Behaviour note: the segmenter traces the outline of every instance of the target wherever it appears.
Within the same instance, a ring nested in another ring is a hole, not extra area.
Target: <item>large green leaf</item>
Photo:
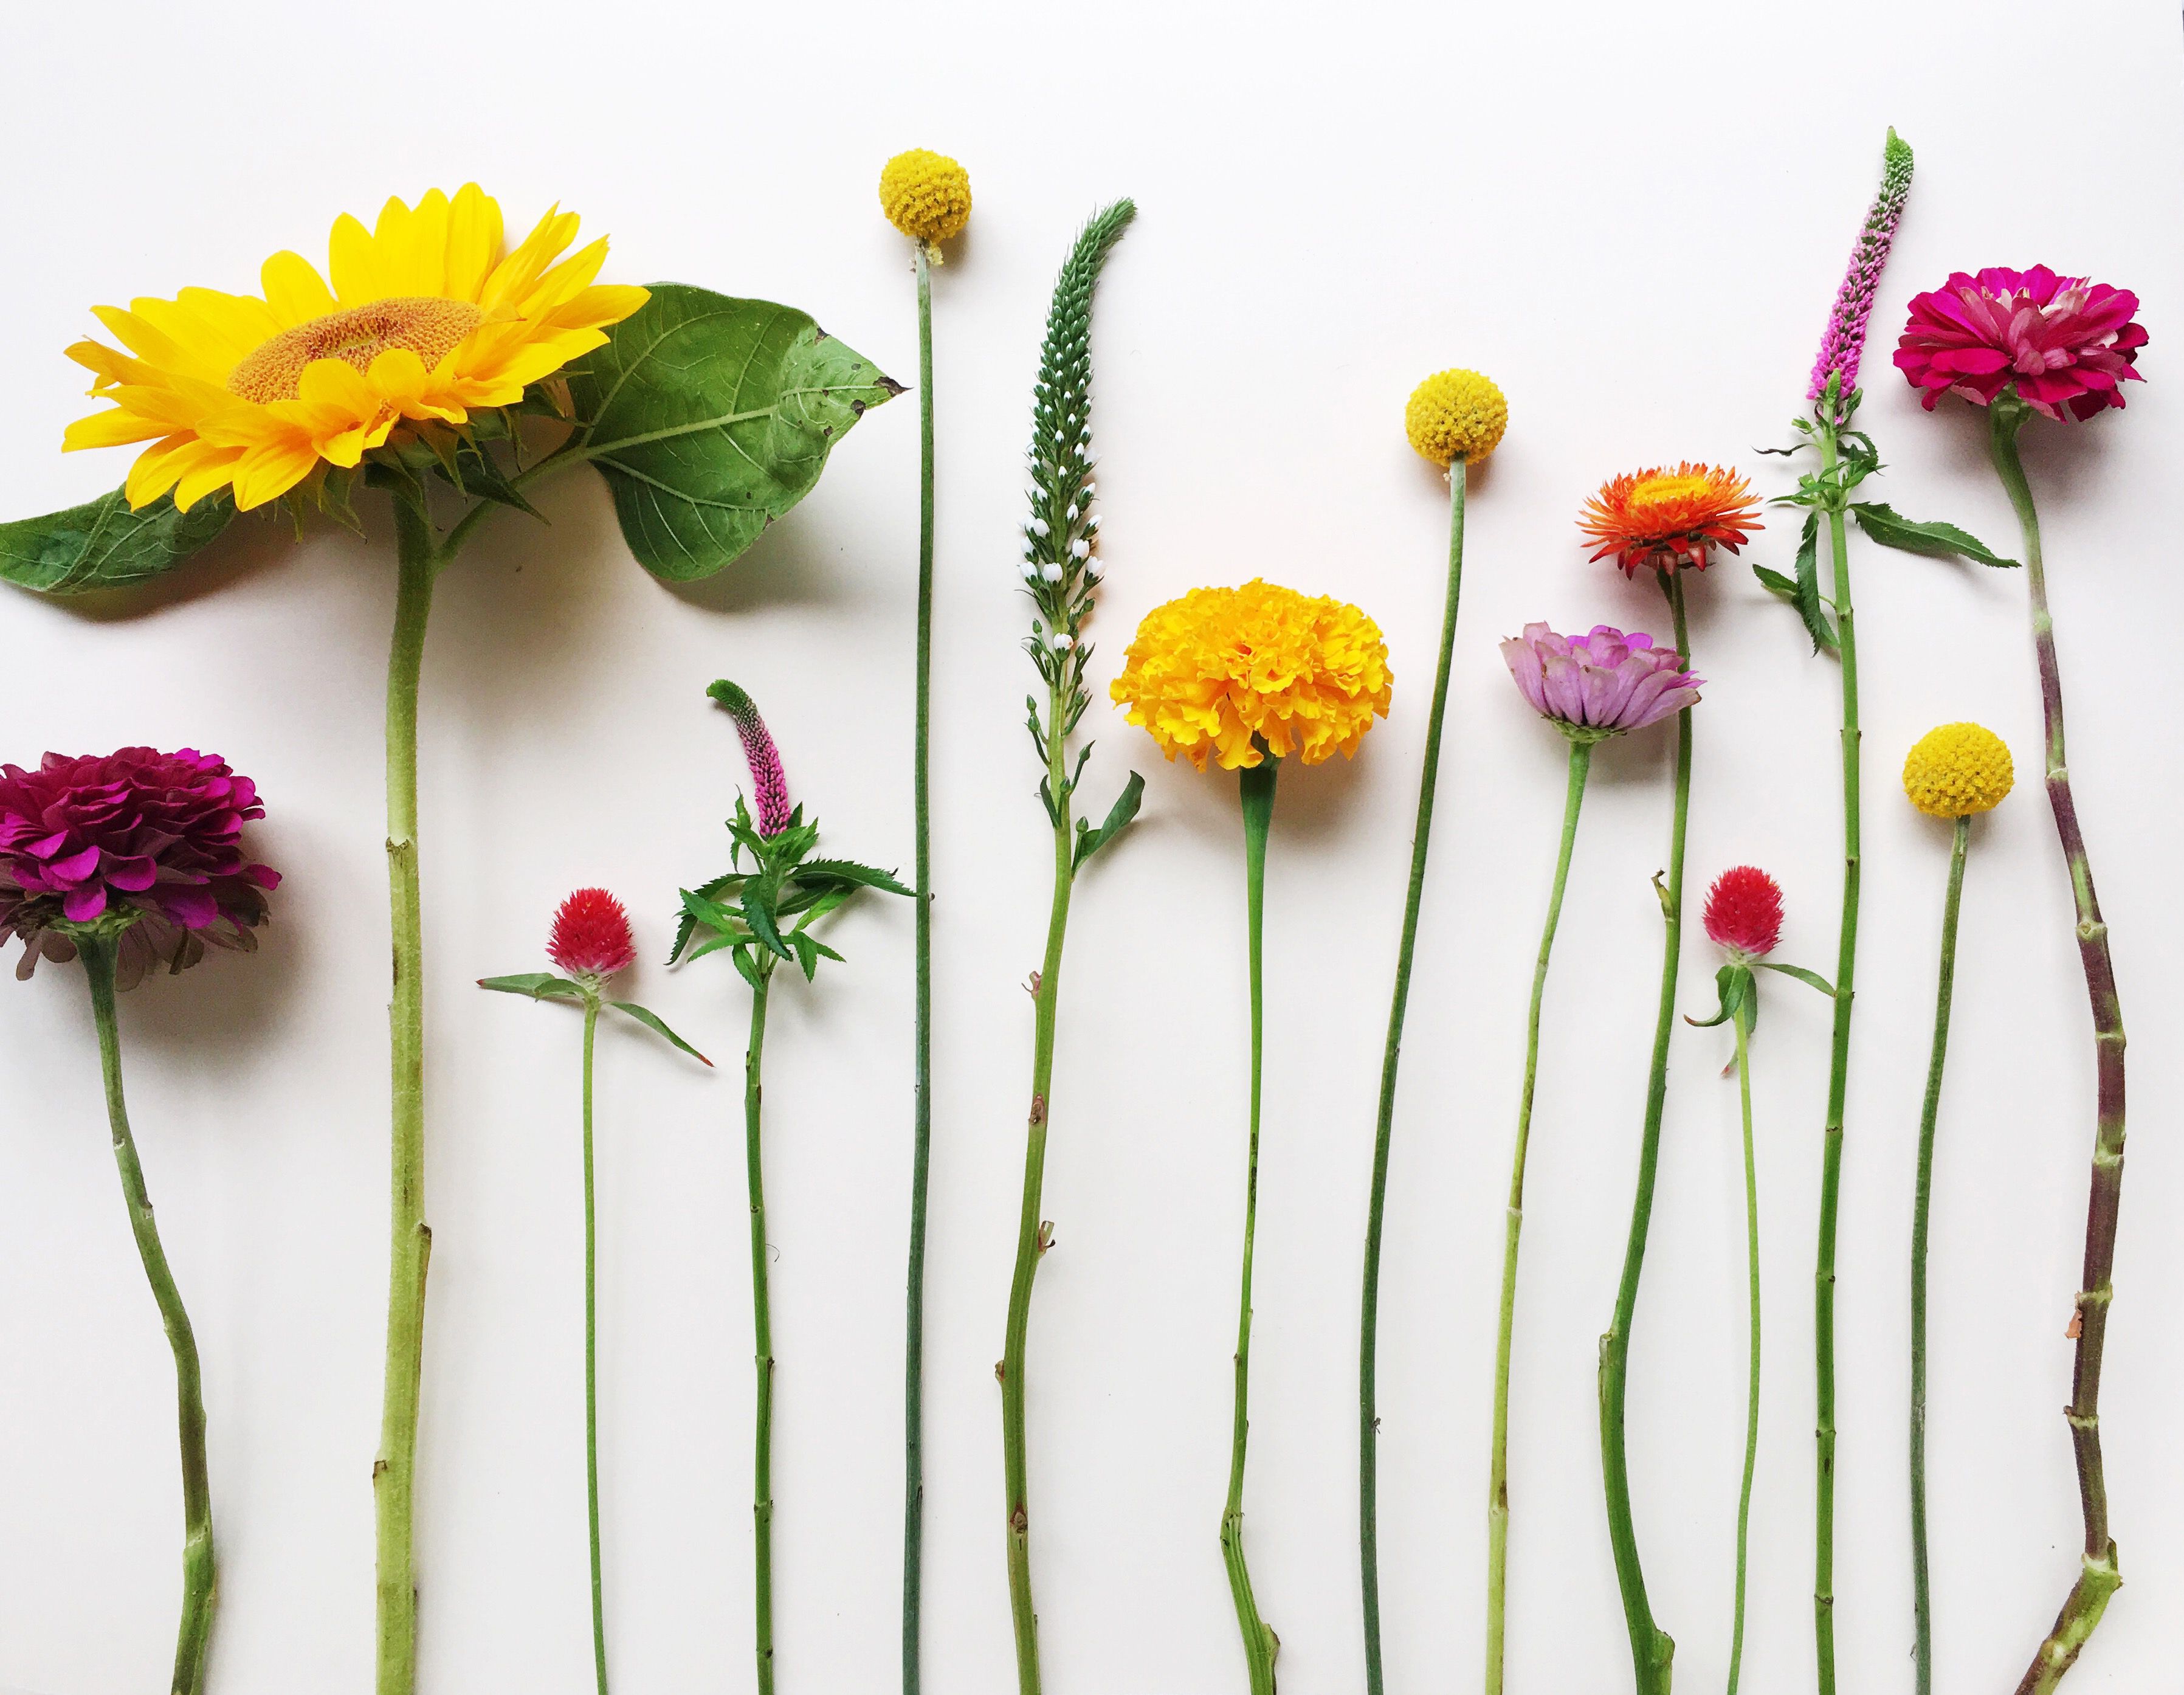
[[[71,594],[126,586],[164,574],[204,548],[225,530],[235,514],[226,494],[206,498],[185,514],[176,510],[170,497],[163,497],[139,511],[132,511],[118,489],[96,501],[45,516],[0,524],[0,579],[42,593]]]
[[[796,309],[663,283],[638,313],[614,327],[610,340],[570,373],[571,397],[584,428],[579,446],[610,482],[625,539],[640,562],[657,576],[678,582],[709,577],[730,563],[816,484],[832,447],[867,410],[905,391]]]

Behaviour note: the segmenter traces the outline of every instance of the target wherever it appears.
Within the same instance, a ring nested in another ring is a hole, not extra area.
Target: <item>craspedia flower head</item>
[[[1503,435],[1507,421],[1507,405],[1501,389],[1489,378],[1474,371],[1451,368],[1426,377],[1412,393],[1405,410],[1405,427],[1411,444],[1418,454],[1445,467],[1459,457],[1468,462],[1484,459],[1493,451]]]
[[[636,948],[627,908],[610,890],[594,887],[576,889],[563,901],[554,918],[547,949],[550,960],[571,977],[596,984],[625,971],[636,962]]]
[[[1256,578],[1240,588],[1197,588],[1147,613],[1128,650],[1126,668],[1110,687],[1112,700],[1128,706],[1128,722],[1146,728],[1169,761],[1182,756],[1203,772],[1212,757],[1224,769],[1255,768],[1263,761],[1261,746],[1278,758],[1296,753],[1306,765],[1322,762],[1338,750],[1350,757],[1376,716],[1386,716],[1391,696],[1391,675],[1381,631],[1360,609],[1327,597],[1310,597]]]
[[[2026,404],[2053,420],[2087,419],[2105,409],[2124,407],[2121,384],[2142,379],[2133,367],[2148,332],[2133,320],[2139,299],[2131,291],[2060,276],[2042,265],[2023,272],[1999,267],[1951,275],[1941,289],[1914,296],[1894,360],[1930,411],[1944,393],[1953,393],[1976,404],[1990,405],[2010,386]]]
[[[242,824],[265,816],[254,783],[214,755],[131,746],[102,757],[47,754],[36,770],[0,765],[0,940],[14,934],[25,943],[17,975],[27,978],[41,956],[63,961],[75,956],[74,927],[93,927],[119,934],[118,981],[132,986],[156,961],[179,971],[203,958],[206,944],[248,951],[255,946],[250,933],[268,915],[265,895],[281,881],[272,868],[247,859],[239,838]]]
[[[2014,784],[2014,764],[2006,744],[1994,733],[1975,723],[1962,722],[1941,726],[1930,731],[1912,747],[1903,770],[1906,795],[1919,810],[1931,816],[1953,819],[1991,810],[2007,796]]]
[[[760,836],[772,837],[788,827],[792,815],[785,773],[777,747],[750,696],[738,686],[723,678],[709,686],[707,695],[726,707],[736,725],[753,780],[755,822]]]
[[[1750,963],[1770,953],[1779,943],[1783,919],[1782,892],[1774,880],[1763,870],[1748,865],[1731,867],[1719,875],[1708,892],[1702,917],[1708,935],[1736,963]]]
[[[1586,503],[1579,526],[1588,540],[1597,544],[1594,560],[1613,556],[1628,577],[1643,565],[1671,571],[1684,564],[1701,570],[1708,563],[1710,549],[1719,545],[1734,555],[1760,525],[1758,503],[1743,476],[1732,469],[1687,461],[1672,467],[1655,466],[1613,477]]]
[[[346,468],[423,422],[465,427],[473,411],[515,404],[527,388],[607,340],[605,327],[634,314],[649,297],[644,288],[595,285],[607,248],[603,239],[562,259],[579,226],[577,215],[551,209],[515,248],[506,247],[499,206],[473,183],[450,197],[433,189],[414,206],[388,199],[371,231],[347,215],[334,224],[326,276],[294,252],[276,253],[262,268],[262,296],[187,288],[176,299],[136,298],[128,309],[94,309],[127,353],[86,339],[67,352],[95,374],[92,395],[113,405],[68,427],[64,449],[148,443],[131,469],[125,492],[135,508],[170,492],[182,509],[224,488],[246,510],[281,497],[324,465]]]
[[[1596,625],[1586,636],[1563,637],[1542,622],[1527,624],[1521,637],[1503,640],[1501,650],[1520,691],[1534,709],[1557,723],[1573,739],[1591,741],[1649,726],[1697,702],[1703,679],[1685,671],[1680,655],[1672,650],[1657,648],[1649,634]]]
[[[963,230],[972,208],[968,172],[955,159],[920,148],[900,153],[887,161],[879,178],[879,198],[887,219],[903,234],[929,245],[951,238]]]

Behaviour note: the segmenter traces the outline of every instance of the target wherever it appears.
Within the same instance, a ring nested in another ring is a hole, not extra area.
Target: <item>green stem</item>
[[[1751,997],[1757,990],[1747,972],[1742,996],[1733,1015],[1741,1120],[1747,1225],[1749,1341],[1746,1446],[1737,1520],[1734,1614],[1731,1650],[1727,1680],[1727,1695],[1737,1695],[1745,1631],[1749,1521],[1759,1431],[1762,1326],[1759,1221],[1749,1058]]]
[[[181,1608],[171,1687],[173,1695],[196,1695],[203,1687],[207,1653],[216,1601],[216,1562],[209,1482],[201,1368],[194,1335],[164,1252],[129,1122],[124,1096],[114,985],[116,945],[112,936],[79,934],[76,939],[89,986],[114,1155],[135,1241],[175,1359],[185,1531]]]
[[[1461,584],[1466,482],[1466,462],[1459,457],[1448,468],[1451,494],[1448,568],[1440,644],[1421,773],[1410,873],[1382,1070],[1362,1280],[1360,1359],[1360,1542],[1368,1695],[1383,1695],[1377,1522],[1377,1325],[1384,1218],[1399,1059],[1425,876]]]
[[[598,1695],[608,1695],[599,1479],[596,1232],[593,1142],[593,1081],[595,1034],[600,1005],[595,994],[586,995],[583,1028],[582,1137],[584,1229],[586,1444],[592,1614]]]
[[[1279,769],[1279,759],[1262,750],[1262,764],[1239,772],[1245,848],[1249,978],[1251,1034],[1249,1147],[1238,1337],[1234,1360],[1234,1379],[1231,1464],[1220,1537],[1246,1657],[1251,1695],[1275,1695],[1274,1664],[1279,1645],[1276,1633],[1262,1621],[1252,1591],[1243,1544],[1243,1498],[1248,1430],[1248,1380],[1252,1311],[1251,1295],[1259,1160],[1263,1023],[1262,955],[1265,856]]]
[[[1930,1695],[1932,1682],[1931,1603],[1929,1565],[1925,1452],[1928,1314],[1927,1268],[1932,1179],[1937,1117],[1949,1033],[1958,920],[1970,820],[1960,816],[1955,822],[1942,923],[1936,1008],[1930,1062],[1919,1128],[1911,1250],[1911,1382],[1908,1445],[1914,1614],[1915,1695]]]
[[[2068,772],[2059,669],[2048,599],[2037,516],[2015,440],[2028,409],[2012,394],[1995,403],[1991,415],[1992,458],[2021,524],[2045,728],[2044,772],[2048,798],[2071,879],[2078,942],[2096,1036],[2097,1112],[2083,1264],[2072,1328],[2076,1340],[2072,1398],[2065,1413],[2072,1435],[2085,1529],[2080,1574],[2020,1685],[2020,1695],[2047,1695],[2072,1667],[2121,1581],[2109,1520],[2098,1406],[2120,1210],[2126,1140],[2125,1036],[2106,924],[2099,907]]]
[[[745,1127],[755,1345],[755,1394],[754,1490],[755,1659],[759,1695],[771,1695],[775,1687],[772,1597],[771,1441],[775,1359],[772,1348],[768,1260],[761,1157],[761,1062],[772,956],[754,947],[758,962],[746,1062]]]
[[[1858,661],[1845,519],[1839,504],[1826,512],[1832,565],[1832,600],[1839,642],[1841,700],[1841,750],[1844,830],[1844,867],[1831,1037],[1830,1073],[1824,1141],[1814,1289],[1816,1387],[1814,1624],[1819,1695],[1836,1695],[1836,1663],[1833,1581],[1836,1426],[1835,1319],[1837,1229],[1862,870]],[[1837,427],[1824,415],[1818,427],[1824,473],[1832,473],[1838,463]]]
[[[417,835],[417,707],[424,643],[435,575],[447,553],[437,549],[424,512],[397,499],[398,590],[387,676],[386,713],[386,775],[393,964],[391,1002],[392,1140],[390,1280],[381,1446],[373,1474],[377,1551],[377,1695],[410,1695],[415,1682],[416,1597],[414,1555],[414,1499],[426,1286],[432,1237],[424,1213],[423,960]]]
[[[1599,1391],[1603,1474],[1611,1542],[1630,1642],[1638,1695],[1669,1695],[1673,1668],[1674,1641],[1655,1624],[1650,1608],[1636,1540],[1629,1481],[1625,1407],[1630,1340],[1656,1184],[1680,956],[1682,889],[1692,759],[1691,709],[1679,713],[1670,850],[1665,889],[1661,890],[1664,922],[1663,961],[1649,1086],[1630,1225],[1612,1326],[1600,1341]],[[1673,568],[1660,575],[1671,608],[1676,650],[1687,667],[1691,659],[1681,574]]]
[[[1528,1012],[1526,1054],[1507,1213],[1495,1374],[1489,1507],[1489,1541],[1485,1686],[1488,1695],[1498,1695],[1503,1686],[1508,1521],[1507,1463],[1510,1374],[1519,1242],[1523,1217],[1524,1185],[1537,1073],[1540,1023],[1550,957],[1562,908],[1592,750],[1591,741],[1570,739],[1566,802],[1552,891],[1535,963]]]
[[[923,1481],[922,1452],[922,1380],[924,1280],[931,1135],[931,902],[928,762],[935,516],[933,406],[930,265],[927,245],[915,243],[920,367],[921,518],[916,615],[913,789],[916,888],[915,963],[914,1108],[911,1212],[906,1284],[905,1395],[905,1485],[901,1653],[903,1695],[917,1695],[920,1686]]]
[[[1048,1228],[1040,1215],[1060,976],[1072,884],[1073,835],[1067,795],[1064,744],[1067,702],[1061,685],[1050,686],[1046,737],[1048,792],[1057,798],[1054,820],[1054,880],[1045,953],[1034,987],[1034,1052],[1019,1228],[1000,1377],[1007,1519],[1007,1565],[1020,1695],[1039,1695],[1040,1672],[1030,1568],[1026,1435],[1026,1347],[1030,1300],[1038,1263],[1048,1246]]]

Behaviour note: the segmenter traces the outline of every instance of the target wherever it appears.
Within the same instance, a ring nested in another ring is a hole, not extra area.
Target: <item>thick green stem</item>
[[[377,1550],[377,1695],[410,1695],[415,1685],[417,1603],[414,1557],[414,1500],[426,1287],[432,1237],[424,1209],[423,957],[417,833],[417,706],[425,636],[435,575],[442,560],[424,513],[398,499],[398,592],[387,675],[386,711],[386,775],[393,964],[391,1002],[392,1143],[390,1273],[382,1439],[373,1473]]]
[[[1362,1280],[1360,1358],[1360,1542],[1368,1695],[1383,1695],[1377,1525],[1377,1324],[1384,1217],[1400,1051],[1424,883],[1461,585],[1466,477],[1466,462],[1459,457],[1448,468],[1451,497],[1447,579],[1435,688],[1427,728],[1405,910],[1382,1069]]]
[[[1674,1641],[1652,1620],[1633,1520],[1627,1457],[1626,1407],[1629,1353],[1657,1176],[1680,956],[1682,890],[1692,759],[1691,709],[1679,713],[1669,861],[1661,896],[1664,921],[1663,961],[1651,1072],[1631,1220],[1612,1327],[1601,1339],[1598,1374],[1602,1464],[1611,1542],[1631,1647],[1638,1695],[1669,1695],[1673,1670]],[[1681,575],[1673,568],[1660,574],[1672,612],[1676,650],[1688,667],[1691,658]]]
[[[1826,514],[1832,565],[1832,594],[1841,661],[1841,726],[1840,733],[1844,833],[1844,867],[1831,1037],[1830,1073],[1824,1141],[1814,1287],[1816,1391],[1814,1624],[1819,1695],[1836,1695],[1836,1666],[1833,1579],[1836,1428],[1835,1325],[1836,1242],[1861,882],[1860,766],[1857,648],[1845,520],[1839,505]],[[1836,427],[1824,415],[1818,427],[1824,472],[1832,473],[1839,462]]]
[[[1757,991],[1747,973],[1744,990],[1733,1015],[1741,1111],[1747,1228],[1748,1284],[1748,1369],[1746,1442],[1736,1540],[1736,1570],[1732,1643],[1727,1679],[1727,1695],[1737,1695],[1745,1631],[1749,1522],[1759,1430],[1762,1330],[1759,1220],[1749,1058],[1752,995]]]
[[[598,1695],[608,1695],[599,1479],[596,1227],[593,1142],[593,1083],[595,1034],[600,1005],[595,994],[585,998],[582,1078],[582,1139],[584,1229],[586,1449],[592,1614]]]
[[[2115,1545],[2110,1534],[2098,1402],[2120,1209],[2126,1141],[2125,1036],[2106,923],[2102,917],[2069,777],[2059,670],[2048,600],[2037,516],[2015,441],[2028,410],[2012,393],[1992,408],[1991,448],[1994,461],[2021,524],[2045,728],[2044,772],[2051,809],[2070,873],[2078,942],[2094,1026],[2097,1070],[2097,1112],[2083,1264],[2070,1333],[2076,1338],[2072,1398],[2065,1414],[2072,1436],[2085,1526],[2080,1575],[2020,1685],[2020,1695],[2047,1695],[2071,1668],[2121,1581]]]
[[[135,1242],[169,1340],[175,1361],[185,1532],[181,1606],[171,1686],[173,1695],[197,1695],[203,1686],[206,1658],[216,1600],[216,1561],[209,1491],[200,1363],[194,1335],[165,1255],[127,1115],[121,1075],[115,992],[115,942],[110,935],[78,935],[78,946],[89,985],[113,1146]]]
[[[1551,895],[1535,963],[1528,1010],[1526,1055],[1507,1202],[1494,1384],[1494,1406],[1490,1456],[1485,1687],[1488,1695],[1499,1695],[1503,1685],[1508,1521],[1507,1462],[1510,1373],[1524,1179],[1537,1074],[1541,1014],[1551,954],[1563,904],[1592,750],[1592,742],[1572,738],[1569,747],[1565,810]]]
[[[931,1136],[931,902],[928,762],[935,516],[933,404],[930,265],[926,243],[916,243],[920,378],[921,463],[921,522],[916,615],[913,789],[916,906],[913,1146],[905,1308],[905,1471],[901,1656],[903,1695],[916,1695],[920,1687],[923,1482],[922,1449],[922,1381],[924,1280]]]
[[[1278,758],[1262,750],[1262,764],[1240,772],[1246,870],[1249,990],[1251,1039],[1248,1163],[1238,1333],[1235,1352],[1231,1464],[1227,1499],[1221,1526],[1221,1542],[1245,1653],[1251,1695],[1274,1695],[1279,1637],[1262,1620],[1253,1593],[1243,1544],[1243,1503],[1248,1431],[1248,1380],[1252,1310],[1251,1296],[1259,1160],[1263,1034],[1262,956],[1265,856],[1279,769]]]
[[[1054,822],[1054,881],[1045,959],[1034,984],[1034,1051],[1020,1222],[1000,1377],[1007,1519],[1007,1564],[1020,1695],[1039,1695],[1040,1672],[1030,1568],[1026,1436],[1026,1348],[1029,1305],[1038,1263],[1049,1244],[1048,1228],[1040,1214],[1061,969],[1072,884],[1073,834],[1068,806],[1057,798]],[[1050,688],[1047,722],[1048,792],[1056,798],[1067,795],[1064,742],[1067,701],[1060,685]]]
[[[1938,1111],[1949,1033],[1958,920],[1970,820],[1960,816],[1955,822],[1942,929],[1935,1020],[1919,1136],[1911,1247],[1910,1319],[1910,1402],[1908,1448],[1914,1614],[1915,1695],[1932,1695],[1931,1604],[1929,1564],[1925,1451],[1928,1315],[1927,1268],[1933,1166]]]
[[[755,1393],[754,1486],[755,1664],[759,1695],[771,1695],[775,1687],[772,1594],[772,1496],[771,1486],[771,1441],[775,1360],[772,1347],[768,1261],[761,1155],[761,1062],[772,956],[753,949],[758,962],[746,1062],[745,1125],[755,1347]]]

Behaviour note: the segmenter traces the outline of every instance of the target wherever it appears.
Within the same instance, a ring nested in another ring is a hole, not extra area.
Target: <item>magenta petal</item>
[[[91,888],[70,890],[63,899],[63,912],[65,918],[73,923],[87,923],[102,916],[107,909],[107,893],[103,885],[95,885]]]

